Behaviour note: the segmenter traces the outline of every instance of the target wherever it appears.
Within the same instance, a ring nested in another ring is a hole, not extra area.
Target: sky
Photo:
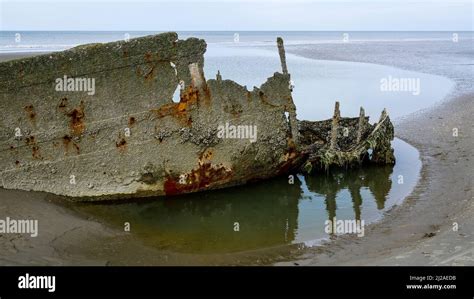
[[[19,30],[54,30],[143,31],[254,31],[264,30],[287,31],[297,30],[340,31],[473,31],[473,0],[252,0],[163,0],[153,1],[149,0],[127,1],[100,0],[96,1],[88,0],[0,0],[0,30],[12,31]]]

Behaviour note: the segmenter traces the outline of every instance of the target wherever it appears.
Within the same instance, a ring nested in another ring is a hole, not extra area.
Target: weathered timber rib
[[[204,40],[193,38],[179,41],[176,33],[164,33],[125,41],[80,46],[66,51],[0,63],[0,168],[1,186],[5,188],[40,191],[82,199],[96,200],[114,198],[180,194],[226,187],[264,179],[299,169],[303,165],[312,167],[337,165],[353,161],[349,159],[329,159],[349,152],[362,156],[369,148],[373,149],[372,161],[382,163],[394,161],[389,141],[393,138],[393,128],[385,111],[378,125],[371,126],[363,115],[358,119],[340,118],[331,143],[327,137],[332,121],[313,122],[297,121],[282,39],[277,39],[283,73],[277,72],[264,83],[251,91],[230,80],[223,80],[219,72],[215,79],[206,80],[203,71],[206,44]],[[65,90],[57,90],[57,80],[62,78],[75,80],[94,79],[94,92]],[[220,135],[222,127],[236,127],[243,134],[250,128],[256,128],[256,140]],[[180,91],[180,102],[172,102],[173,94],[178,87]],[[349,128],[349,136],[341,137],[341,128]]]
[[[322,168],[326,169],[332,166],[351,166],[355,164],[360,164],[364,162],[370,162],[384,164],[394,164],[395,160],[391,143],[394,137],[394,133],[393,126],[385,109],[383,110],[378,123],[370,125],[362,107],[359,118],[339,118],[339,103],[336,101],[335,114],[331,120],[313,122],[301,120],[299,130],[303,138],[304,147],[303,154],[307,155],[306,162],[302,168],[308,172]],[[372,149],[372,155],[368,154],[368,149]]]

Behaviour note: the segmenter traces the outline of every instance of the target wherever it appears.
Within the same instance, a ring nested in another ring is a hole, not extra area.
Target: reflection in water
[[[130,222],[132,232],[143,238],[145,242],[156,247],[182,252],[218,252],[239,251],[280,245],[289,243],[295,239],[295,231],[297,230],[298,202],[301,195],[300,182],[296,179],[294,185],[289,185],[286,179],[280,178],[270,181],[249,186],[221,190],[199,194],[193,194],[168,198],[159,198],[144,202],[133,202],[121,204],[73,204],[75,208],[97,218],[118,226],[123,226],[123,222]],[[238,227],[238,231],[233,230]]]
[[[366,224],[380,218],[385,210],[407,195],[416,182],[417,175],[406,176],[404,185],[392,184],[393,176],[407,168],[413,173],[414,164],[419,163],[417,150],[397,139],[394,145],[398,160],[395,166],[374,166],[357,169],[340,170],[308,176],[298,175],[290,185],[287,178],[279,178],[251,185],[189,195],[123,203],[92,203],[67,204],[72,208],[88,217],[92,217],[122,230],[125,222],[129,222],[131,226],[131,233],[137,236],[147,245],[176,252],[195,253],[228,253],[272,247],[295,243],[308,242],[328,237],[324,230],[324,221],[336,217],[340,219],[364,219]]]
[[[391,165],[383,165],[377,166],[373,165],[362,168],[346,170],[337,169],[329,172],[323,175],[313,176],[306,176],[305,180],[309,190],[324,197],[329,219],[333,219],[336,215],[337,206],[336,199],[338,192],[343,189],[348,189],[353,203],[353,208],[355,216],[350,219],[361,220],[361,208],[363,201],[361,193],[361,188],[367,188],[373,196],[379,210],[384,209],[385,202],[391,189],[392,183],[390,176],[395,168]]]

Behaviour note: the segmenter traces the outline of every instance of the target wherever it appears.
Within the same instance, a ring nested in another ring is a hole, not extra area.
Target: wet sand
[[[474,93],[465,93],[427,111],[407,117],[396,124],[396,135],[420,149],[423,166],[420,182],[414,191],[401,206],[395,208],[380,222],[368,227],[364,238],[356,238],[349,236],[340,237],[330,244],[319,248],[301,250],[298,246],[238,254],[231,257],[225,255],[209,257],[205,256],[182,255],[155,250],[144,245],[131,234],[108,227],[93,219],[85,219],[80,215],[53,202],[54,197],[46,194],[20,191],[0,190],[0,215],[16,219],[38,219],[41,237],[33,238],[21,235],[0,235],[0,265],[121,265],[228,264],[268,264],[274,261],[283,261],[277,265],[341,265],[345,264],[368,265],[449,265],[474,264],[474,238],[472,232],[474,210],[472,196],[473,143],[472,138],[474,103]],[[1,61],[39,53],[29,54],[0,54]],[[459,137],[453,137],[451,131],[455,127],[459,129]],[[460,227],[456,233],[452,229],[455,220]]]

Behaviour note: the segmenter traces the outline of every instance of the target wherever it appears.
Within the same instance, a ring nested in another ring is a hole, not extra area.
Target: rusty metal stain
[[[29,136],[28,138],[27,136],[25,140],[26,144],[27,145],[34,145],[35,143],[35,136]]]
[[[156,66],[153,62],[153,56],[151,52],[147,52],[146,54],[145,52],[144,58],[146,62],[149,69],[145,74],[144,76],[145,82],[148,82],[154,79],[156,71]]]
[[[171,103],[163,105],[157,109],[152,109],[151,112],[159,118],[162,118],[168,116],[173,116],[180,120],[184,124],[188,126],[192,125],[192,118],[187,115],[187,111],[189,111],[200,99],[199,95],[199,91],[191,86],[187,86],[189,87],[181,94],[180,98],[180,102],[176,103]]]
[[[191,170],[189,173],[183,174],[184,178],[184,184],[181,183],[183,179],[182,177],[167,176],[163,186],[166,195],[174,195],[192,192],[200,190],[204,190],[217,183],[226,183],[232,176],[232,171],[221,164],[215,165],[209,162],[204,163],[199,165],[198,168]]]
[[[39,151],[40,150],[39,146],[35,145],[33,146],[32,147],[32,157],[36,159],[42,159],[41,155]]]
[[[127,142],[124,137],[119,136],[119,141],[118,141],[115,143],[116,147],[119,151],[124,152],[126,150],[127,146]]]
[[[65,155],[67,155],[68,154],[70,145],[72,145],[75,149],[77,154],[80,154],[80,149],[78,145],[73,141],[72,137],[68,136],[70,135],[66,135],[62,138],[65,151]]]
[[[143,74],[142,70],[140,66],[137,66],[135,70],[136,75],[139,77],[141,77]]]
[[[123,58],[128,58],[129,57],[129,53],[127,49],[123,49],[122,54],[123,52]]]
[[[61,99],[59,104],[58,107],[59,110],[62,110],[66,108],[68,100],[65,96],[64,98]]]
[[[35,122],[36,113],[33,106],[34,105],[28,105],[24,107],[24,109],[26,112],[30,121],[32,121],[34,124]]]
[[[277,174],[280,175],[286,174],[293,170],[294,170],[300,165],[300,161],[306,158],[306,155],[303,154],[297,151],[296,144],[295,144],[293,139],[288,137],[287,142],[288,146],[288,150],[285,154],[281,159],[283,162],[279,165]]]
[[[233,171],[221,164],[214,165],[211,161],[214,153],[210,150],[205,150],[200,156],[198,160],[198,167],[188,172],[177,177],[169,175],[167,175],[163,187],[164,191],[166,195],[175,195],[183,193],[187,193],[206,189],[217,183],[222,184],[228,182],[232,177]]]
[[[150,70],[146,73],[144,77],[145,81],[149,81],[154,78],[155,74],[155,67],[153,66],[151,66]]]
[[[33,135],[26,137],[25,141],[26,145],[31,147],[32,153],[32,157],[35,159],[42,159],[40,152],[40,149],[36,142],[35,136],[31,136]]]
[[[85,116],[84,110],[85,106],[83,101],[81,101],[79,106],[75,108],[66,114],[67,116],[71,118],[70,123],[70,128],[73,134],[77,136],[82,134],[84,132],[85,128],[84,120]]]
[[[153,62],[152,58],[153,56],[151,52],[146,52],[144,56],[146,62],[149,63]]]

